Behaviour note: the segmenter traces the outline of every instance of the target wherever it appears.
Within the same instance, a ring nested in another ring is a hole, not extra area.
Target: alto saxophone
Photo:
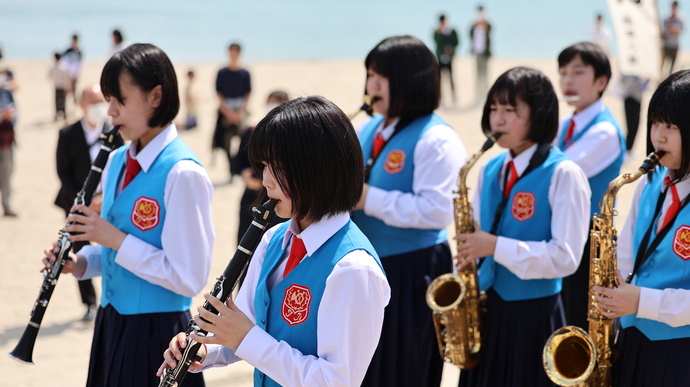
[[[612,369],[615,349],[613,345],[615,333],[612,319],[603,316],[595,304],[593,286],[613,288],[618,286],[617,279],[616,230],[613,225],[613,219],[616,214],[614,203],[618,191],[625,185],[633,182],[656,167],[665,152],[653,152],[647,156],[637,172],[623,174],[611,181],[599,205],[601,214],[593,215],[593,225],[590,234],[591,238],[589,284],[589,309],[588,313],[589,333],[577,326],[565,326],[555,331],[547,341],[543,353],[544,368],[551,381],[560,386],[610,387],[612,382]]]
[[[486,300],[486,294],[478,289],[477,268],[476,262],[472,261],[457,274],[450,273],[439,276],[429,285],[426,294],[426,302],[433,312],[433,320],[441,357],[446,361],[452,363],[462,369],[469,369],[474,367],[479,361],[482,344],[482,324],[483,314],[480,309]],[[501,134],[497,134],[489,136],[480,151],[473,155],[460,170],[457,195],[454,199],[454,206],[455,228],[457,233],[471,233],[475,231],[473,209],[469,199],[466,181],[470,168],[476,163],[480,156],[493,146]]]

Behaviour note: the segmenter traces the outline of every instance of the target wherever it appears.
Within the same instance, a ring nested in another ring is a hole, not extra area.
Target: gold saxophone
[[[433,318],[440,354],[445,361],[450,362],[462,369],[471,369],[479,362],[482,343],[482,323],[483,315],[481,308],[486,300],[486,294],[479,290],[478,284],[476,263],[472,261],[456,275],[452,273],[444,274],[436,278],[429,286],[426,293],[426,302],[433,312]],[[460,170],[457,195],[454,199],[455,233],[471,233],[475,231],[473,211],[468,195],[466,181],[470,168],[476,163],[480,156],[493,146],[501,134],[490,135],[479,152],[473,155]]]
[[[592,229],[590,233],[591,238],[589,284],[589,310],[588,314],[589,334],[577,326],[565,326],[555,331],[547,341],[543,353],[544,368],[551,381],[560,386],[610,387],[612,382],[612,366],[614,359],[614,331],[613,320],[602,315],[595,304],[593,286],[613,288],[618,286],[616,278],[617,269],[616,240],[616,230],[613,225],[613,219],[616,214],[614,203],[618,191],[625,185],[633,182],[656,167],[664,152],[653,152],[647,156],[637,172],[623,174],[611,181],[599,204],[601,215],[594,213]]]

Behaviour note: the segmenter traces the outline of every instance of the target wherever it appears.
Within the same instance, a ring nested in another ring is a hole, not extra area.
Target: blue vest
[[[278,228],[268,245],[257,286],[254,304],[257,325],[263,329],[278,341],[284,341],[305,355],[317,355],[317,328],[319,308],[328,277],[337,263],[347,254],[356,250],[365,250],[372,255],[380,267],[382,267],[374,248],[364,235],[351,220],[330,238],[315,252],[311,256],[307,256],[282,280],[269,292],[267,282],[285,254],[282,243],[290,222],[286,222]],[[254,374],[254,386],[278,386],[278,384],[257,369]]]
[[[164,189],[169,172],[178,161],[189,159],[199,163],[198,158],[178,136],[159,155],[145,174],[142,170],[116,198],[115,195],[120,177],[125,165],[125,155],[130,146],[123,146],[115,151],[111,161],[110,172],[105,183],[104,195],[101,215],[118,229],[160,249],[162,248],[161,235],[165,220],[166,210],[164,200]],[[165,312],[170,312],[190,310],[191,299],[144,280],[115,262],[117,251],[103,246],[102,255],[102,289],[101,306],[112,304],[119,314],[127,315]]]
[[[368,184],[389,191],[393,190],[408,193],[413,193],[414,163],[414,152],[418,141],[428,129],[436,125],[447,125],[437,114],[431,114],[417,119],[404,128],[385,144],[371,170]],[[424,249],[447,241],[447,233],[445,229],[437,230],[393,227],[386,225],[382,220],[366,215],[362,210],[353,212],[352,218],[369,240],[381,257],[386,257]],[[360,134],[360,140],[365,161],[368,160],[371,154],[376,129],[383,119],[383,116],[375,116]]]
[[[617,131],[621,148],[621,151],[616,160],[595,176],[588,178],[592,195],[591,195],[590,218],[596,213],[600,213],[599,204],[610,182],[614,179],[619,176],[626,149],[625,139],[616,120],[608,108],[606,106],[586,127],[571,138],[566,145],[565,140],[567,129],[572,118],[564,122],[560,137],[558,143],[558,147],[564,151],[571,144],[577,141],[593,126],[601,122],[609,122],[614,125]]]
[[[647,260],[638,270],[632,282],[635,286],[658,289],[690,289],[690,207],[685,206],[679,214],[670,230]],[[666,167],[659,167],[654,173],[652,181],[645,186],[638,204],[638,214],[635,224],[633,238],[633,257],[637,257],[638,251],[641,246],[642,240],[654,216],[655,205],[660,194],[663,179],[666,172]],[[637,318],[636,314],[621,317],[621,323],[624,328],[635,326],[650,340],[655,341],[690,337],[690,325],[678,327],[672,327],[662,322],[647,319]],[[656,220],[649,243],[655,238]]]
[[[545,161],[526,175],[520,177],[510,192],[495,234],[523,241],[545,241],[551,239],[551,227],[552,209],[548,200],[548,194],[551,177],[557,165],[568,158],[559,150],[553,146],[549,155]],[[541,298],[560,293],[563,279],[544,279],[522,280],[500,264],[496,263],[493,256],[487,256],[479,272],[480,290],[486,290],[492,287],[505,301],[513,301]],[[503,199],[503,191],[500,187],[498,177],[504,162],[507,152],[497,156],[488,162],[484,172],[480,211],[482,231],[490,232],[497,209]]]

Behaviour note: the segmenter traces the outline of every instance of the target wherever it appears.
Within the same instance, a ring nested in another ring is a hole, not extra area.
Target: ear
[[[609,81],[607,77],[603,75],[602,75],[597,78],[596,78],[594,82],[595,88],[596,89],[598,93],[603,93],[607,86]]]
[[[157,108],[160,106],[162,98],[162,85],[157,85],[149,92],[148,97],[149,102],[153,108]]]

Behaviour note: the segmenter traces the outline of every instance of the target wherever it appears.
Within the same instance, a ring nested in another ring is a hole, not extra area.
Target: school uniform
[[[452,199],[460,168],[467,159],[465,149],[456,132],[437,115],[431,114],[416,119],[396,133],[397,120],[386,127],[382,116],[376,116],[362,126],[359,136],[365,161],[371,159],[374,140],[379,135],[386,141],[379,155],[371,165],[367,182],[370,186],[363,211],[354,211],[352,219],[369,239],[379,255],[392,290],[391,302],[386,309],[381,341],[362,386],[394,385],[399,386],[440,385],[443,362],[439,354],[430,310],[425,301],[426,288],[436,276],[453,271],[446,227],[453,221]]]
[[[600,213],[599,202],[603,196],[610,182],[620,174],[626,148],[625,139],[616,120],[608,108],[604,104],[600,99],[577,114],[566,116],[561,122],[556,144],[567,156],[582,168],[586,175],[592,192],[590,207],[590,220],[594,213]],[[563,300],[568,324],[579,326],[586,330],[588,329],[587,313],[588,307],[587,299],[589,272],[589,238],[588,238],[581,264],[576,273],[564,279],[563,288]],[[566,142],[569,124],[574,123],[571,137]]]
[[[475,216],[482,230],[498,236],[494,254],[483,259],[479,271],[480,290],[487,291],[488,298],[482,359],[475,368],[461,373],[460,386],[553,386],[542,367],[542,351],[548,337],[565,323],[560,296],[562,278],[574,272],[578,265],[586,238],[590,193],[583,171],[555,147],[535,144],[514,158],[507,151],[489,161],[481,170],[474,201]],[[509,169],[511,161],[518,178],[505,197],[506,174],[513,174]]]
[[[256,368],[253,386],[357,386],[361,383],[380,336],[384,309],[390,298],[390,290],[377,255],[372,246],[345,212],[314,223],[300,233],[298,225],[292,220],[272,228],[266,232],[252,257],[245,282],[235,301],[237,306],[256,326],[251,329],[235,351],[220,345],[207,345],[207,355],[203,362],[204,368],[223,366],[243,359]],[[300,238],[306,249],[306,254],[299,264],[284,277],[290,251],[296,239]]]
[[[661,166],[652,175],[651,182],[646,175],[642,177],[635,193],[631,210],[619,237],[618,252],[619,269],[625,277],[632,272],[635,264],[658,237],[661,241],[635,273],[631,283],[641,288],[637,313],[621,317],[621,330],[617,344],[619,355],[614,367],[614,386],[690,386],[690,373],[684,368],[690,355],[690,277],[687,273],[690,268],[690,245],[688,236],[690,232],[690,208],[682,206],[675,220],[669,220],[671,226],[663,235],[663,225],[672,203],[672,193],[664,180],[668,170]],[[675,184],[681,203],[690,193],[690,179]],[[662,200],[659,211],[655,211],[658,200]],[[643,241],[649,231],[649,237],[646,247]]]
[[[213,188],[205,171],[194,154],[179,138],[175,127],[172,123],[137,154],[135,143],[120,148],[112,153],[102,175],[103,192],[102,217],[122,231],[128,234],[118,251],[97,245],[86,246],[78,253],[87,259],[87,270],[79,279],[102,275],[102,292],[92,346],[87,386],[150,386],[158,383],[155,373],[161,362],[161,355],[168,346],[170,337],[185,329],[190,317],[191,298],[201,291],[209,275],[214,237],[210,207]],[[123,190],[124,173],[128,157],[141,164],[141,170]],[[200,375],[184,380],[183,386],[203,386],[203,379]]]

